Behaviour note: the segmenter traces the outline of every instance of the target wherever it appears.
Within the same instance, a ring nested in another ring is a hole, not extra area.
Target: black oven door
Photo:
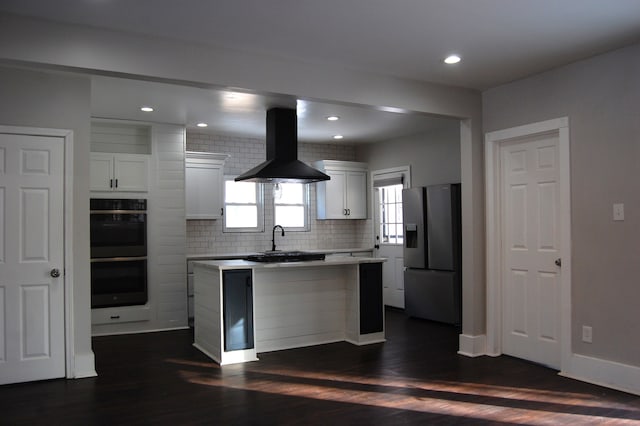
[[[91,258],[119,257],[146,256],[146,213],[142,212],[131,213],[107,211],[92,211],[90,218],[90,226]]]
[[[144,305],[147,301],[147,257],[136,257],[130,258],[125,257],[121,258],[91,259],[91,308],[99,308],[132,305]]]

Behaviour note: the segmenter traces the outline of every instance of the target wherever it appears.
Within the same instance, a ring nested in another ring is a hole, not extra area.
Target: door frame
[[[372,232],[372,239],[373,255],[374,257],[378,256],[378,249],[374,248],[377,243],[376,238],[378,230],[378,224],[376,219],[378,213],[377,208],[376,189],[374,185],[375,177],[383,175],[402,175],[403,179],[402,183],[404,188],[411,188],[411,165],[403,165],[405,166],[400,166],[370,171],[369,187],[371,212]]]
[[[73,225],[74,221],[73,198],[74,181],[73,166],[73,131],[64,129],[11,126],[0,125],[0,133],[33,136],[57,137],[64,139],[63,170],[63,224],[64,228],[63,269],[64,316],[65,350],[65,362],[66,378],[75,378],[75,338],[74,315],[73,248]]]
[[[402,174],[404,177],[403,184],[404,188],[411,188],[411,168],[409,164],[404,166],[400,166],[377,170],[370,171],[370,178],[369,191],[371,195],[369,198],[370,199],[372,226],[373,231],[372,235],[373,245],[377,244],[376,243],[375,237],[376,233],[376,208],[377,206],[375,198],[374,176],[377,176],[387,174]]]
[[[559,142],[559,178],[560,204],[559,208],[560,222],[560,256],[563,261],[561,270],[560,291],[561,297],[559,305],[560,330],[561,372],[569,367],[571,356],[571,241],[570,154],[569,123],[568,116],[491,132],[485,134],[486,238],[487,321],[486,354],[490,356],[498,356],[502,354],[502,293],[503,288],[502,275],[503,258],[502,247],[501,186],[502,178],[501,174],[500,149],[503,144],[527,137],[548,133],[557,134]]]

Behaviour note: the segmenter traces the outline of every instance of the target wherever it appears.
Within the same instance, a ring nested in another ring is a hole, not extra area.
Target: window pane
[[[256,202],[257,184],[253,182],[236,182],[228,179],[225,183],[225,201],[228,203],[246,203],[255,204]]]
[[[280,225],[286,228],[289,227],[305,227],[304,206],[291,206],[275,205],[275,223]]]
[[[380,195],[380,204],[378,204],[380,225],[380,235],[383,243],[390,244],[403,244],[402,191],[403,188],[401,184],[379,187]]]
[[[279,198],[274,201],[279,204],[303,204],[304,196],[303,198],[304,191],[303,184],[299,183],[281,183],[280,186],[281,190],[281,194]]]
[[[257,227],[257,206],[240,206],[228,205],[225,214],[225,223],[227,228],[240,228]]]

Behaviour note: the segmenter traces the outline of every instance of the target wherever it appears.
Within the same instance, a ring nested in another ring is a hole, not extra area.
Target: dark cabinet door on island
[[[223,306],[224,328],[224,341],[225,351],[229,351],[249,349],[254,347],[253,312],[252,279],[252,272],[249,268],[248,269],[232,270],[223,271]]]
[[[360,334],[366,334],[378,332],[382,332],[384,327],[383,302],[382,269],[382,263],[362,263],[360,267]]]

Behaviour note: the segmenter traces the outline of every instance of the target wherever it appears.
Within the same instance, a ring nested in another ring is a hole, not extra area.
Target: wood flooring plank
[[[456,354],[459,330],[451,326],[406,317],[402,311],[390,309],[386,313],[387,342],[360,347],[344,342],[260,354],[257,362],[220,367],[192,346],[193,336],[190,330],[115,336],[96,337],[92,340],[99,377],[79,380],[57,380],[0,386],[0,425],[13,425],[333,425],[560,424],[640,424],[640,397],[561,377],[554,370],[506,356],[469,358]]]

